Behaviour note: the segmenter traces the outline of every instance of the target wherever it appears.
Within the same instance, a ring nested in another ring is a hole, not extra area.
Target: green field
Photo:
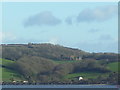
[[[2,65],[10,67],[13,66],[11,65],[15,63],[16,62],[9,60],[5,59],[1,59],[0,57],[0,65]]]
[[[6,68],[0,67],[0,71],[3,71],[1,72],[0,73],[0,80],[10,82],[8,81],[14,80],[19,81],[23,79],[23,77],[17,72],[13,70]],[[0,64],[1,64],[5,66],[12,67],[12,64],[16,63],[13,61],[8,60],[4,59],[0,59]],[[2,78],[2,79],[1,80],[1,78]]]
[[[120,68],[119,70],[118,67],[119,64],[120,66],[120,62],[112,62],[114,63],[110,63],[107,65],[110,70],[114,72],[118,72],[118,70],[120,71]]]
[[[80,76],[84,78],[85,79],[94,79],[100,77],[98,76],[102,76],[106,77],[110,74],[106,73],[102,73],[90,72],[80,72],[82,73],[69,74],[63,78],[71,79],[76,77],[80,77]]]
[[[22,80],[22,78],[20,74],[19,73],[9,69],[3,68],[0,68],[1,69],[2,69],[2,80],[4,81],[8,81],[8,82],[12,80],[14,80],[18,81]]]

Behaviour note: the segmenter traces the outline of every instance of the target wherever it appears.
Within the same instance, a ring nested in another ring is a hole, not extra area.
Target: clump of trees
[[[83,55],[83,59],[90,59],[101,60],[105,60],[109,62],[114,62],[118,61],[118,55],[120,54],[110,53],[89,53],[91,54]]]
[[[30,79],[36,79],[37,75],[39,74],[40,75],[45,75],[43,74],[49,75],[53,69],[56,65],[52,60],[49,60],[41,57],[33,56],[25,56],[21,58],[17,61],[16,60],[15,66],[14,66],[16,70],[20,72],[25,78]]]
[[[82,71],[80,72],[86,71],[95,72],[93,71],[102,73],[109,72],[111,71],[106,67],[102,65],[95,60],[83,60],[82,62],[76,63],[75,63],[74,67],[75,65],[74,72],[78,72]]]

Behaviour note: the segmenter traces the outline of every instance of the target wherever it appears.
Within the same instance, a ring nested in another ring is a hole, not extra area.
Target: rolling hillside
[[[0,77],[2,77],[3,82],[4,81],[7,82],[11,82],[12,79],[16,81],[21,81],[26,80],[24,77],[17,72],[13,70],[6,68],[2,67],[0,68],[2,71],[2,75],[1,73],[2,76],[1,75]],[[91,72],[84,72],[80,73],[77,73],[69,74],[64,77],[64,79],[73,79],[80,76],[84,77],[84,79],[95,79],[99,77],[100,76],[104,77],[108,77],[109,75],[109,73],[105,73]],[[111,63],[106,65],[112,70],[110,71],[117,72],[118,68],[117,64],[119,63],[116,62]],[[3,63],[2,65],[4,65],[8,67],[11,67],[12,64],[16,62],[4,59],[2,60],[1,58],[0,60],[4,62]],[[72,62],[74,61],[69,62],[71,61],[59,61],[61,62],[57,61],[53,61],[61,64],[69,63],[73,63],[76,61]]]
[[[3,81],[8,82],[12,82],[13,80],[20,81],[26,80],[30,82],[37,82],[41,83],[56,82],[70,83],[71,82],[84,83],[88,83],[92,84],[101,83],[105,84],[106,83],[115,84],[117,79],[118,72],[118,68],[117,63],[118,59],[117,58],[118,54],[112,53],[90,53],[77,49],[70,48],[61,46],[60,45],[44,44],[11,44],[7,45],[2,45],[3,54],[2,59],[0,59],[1,62],[2,60],[2,63],[0,63],[2,67],[0,69],[3,71],[2,76]],[[79,82],[78,77],[82,76],[85,79],[82,81],[80,81]],[[115,76],[114,77],[111,83],[111,76]]]

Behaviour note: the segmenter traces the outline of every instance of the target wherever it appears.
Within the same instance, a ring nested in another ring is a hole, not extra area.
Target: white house
[[[13,83],[16,83],[16,81],[13,81]]]
[[[83,78],[83,77],[79,77],[79,81],[84,79]]]
[[[28,81],[23,81],[23,83],[28,83]]]

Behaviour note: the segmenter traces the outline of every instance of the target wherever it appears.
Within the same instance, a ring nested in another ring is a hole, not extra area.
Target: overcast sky
[[[94,52],[117,52],[118,40],[118,18],[117,11],[118,7],[117,6],[117,2],[102,2],[104,3],[96,2],[97,3],[92,2],[88,3],[78,2],[72,3],[74,2],[55,2],[57,3],[51,2],[45,2],[47,3],[39,2],[34,2],[36,3],[30,2],[5,2],[7,3],[3,3],[3,7],[2,8],[3,11],[2,16],[3,21],[2,24],[2,30],[0,33],[1,36],[2,34],[2,43],[26,43],[30,42],[37,43],[46,43],[59,44],[65,46],[76,48],[78,48],[85,51]]]

